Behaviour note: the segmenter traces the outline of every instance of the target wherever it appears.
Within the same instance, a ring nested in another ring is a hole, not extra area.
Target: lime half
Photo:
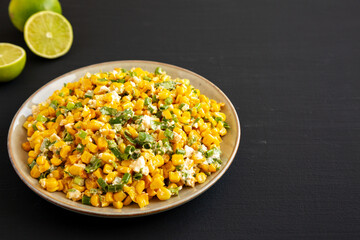
[[[0,81],[2,82],[9,81],[17,77],[22,71],[25,65],[26,59],[26,53],[24,49],[18,46],[8,43],[0,43]]]
[[[57,13],[50,11],[41,11],[31,16],[27,21],[24,28],[24,35],[25,41],[28,46],[32,52],[39,56],[50,59],[57,58],[67,53],[71,47],[73,40],[73,32],[72,27],[68,20],[63,16]]]

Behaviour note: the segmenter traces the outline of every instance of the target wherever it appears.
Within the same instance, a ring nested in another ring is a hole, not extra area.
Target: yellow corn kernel
[[[90,161],[93,155],[86,150],[84,150],[83,155],[82,153],[81,158],[82,162],[87,164],[91,162]]]
[[[200,169],[201,169],[205,172],[209,172],[209,165],[207,164],[201,164],[199,165]]]
[[[123,203],[123,205],[127,206],[128,205],[132,202],[132,200],[130,196],[128,196]]]
[[[70,174],[77,176],[79,176],[83,170],[81,167],[74,165],[73,165],[69,167],[69,170]]]
[[[137,194],[141,194],[144,189],[145,189],[145,181],[143,180],[139,180],[141,181],[138,181],[135,187],[136,192]]]
[[[113,197],[114,201],[123,201],[126,197],[127,196],[123,191],[119,191],[119,192],[113,194]]]
[[[113,172],[111,171],[115,168],[113,166],[109,164],[105,164],[103,168],[103,172],[106,174],[109,174],[111,172]]]
[[[120,166],[118,166],[117,169],[118,172],[121,173],[130,173],[132,169],[128,167]]]
[[[51,160],[50,160],[53,165],[55,166],[59,166],[62,162],[60,159],[54,156],[53,156]]]
[[[93,205],[91,206],[99,207],[100,205],[100,200],[99,195],[95,194],[92,196],[91,195],[90,203]]]
[[[114,171],[115,172],[111,172],[105,177],[105,181],[108,183],[112,183],[115,178],[116,177],[118,176],[118,172]]]
[[[180,176],[179,172],[169,172],[169,180],[174,183],[178,183],[180,180]]]
[[[198,183],[204,183],[205,182],[207,177],[205,173],[201,172],[197,174],[196,175],[196,179]]]
[[[124,160],[122,161],[121,162],[121,166],[129,167],[129,165],[133,162],[130,160]]]
[[[171,116],[170,110],[166,109],[168,110],[164,110],[162,113],[163,116],[167,119],[172,119],[172,114]]]
[[[163,185],[164,187],[164,182],[159,178],[154,178],[150,185],[150,188],[153,190],[161,188]]]
[[[45,131],[46,129],[42,122],[38,122],[35,124],[37,129],[40,131]]]
[[[209,167],[209,172],[216,172],[216,168],[214,164],[210,164]]]
[[[220,136],[223,136],[227,134],[227,132],[226,128],[222,127],[224,128],[221,128],[219,132]]]
[[[59,170],[57,169],[55,170],[54,170],[50,173],[50,177],[51,176],[58,180],[59,179],[61,178],[61,174]]]
[[[39,166],[39,171],[42,173],[48,170],[49,168],[50,170],[50,165],[48,161],[45,161],[44,164]]]
[[[188,134],[192,129],[192,126],[190,125],[184,125],[184,127],[183,127],[185,132]]]
[[[62,158],[66,158],[68,154],[71,150],[71,146],[65,145],[67,146],[62,147],[62,149],[60,151],[60,155]]]
[[[176,166],[183,164],[184,164],[184,159],[182,154],[173,154],[171,160],[173,165]]]
[[[88,128],[93,131],[96,131],[100,129],[100,128],[105,124],[100,121],[95,120],[91,120],[89,124],[88,123]]]
[[[134,107],[134,108],[138,110],[142,110],[144,106],[144,99],[141,99],[137,100],[137,101]]]
[[[89,152],[96,153],[97,153],[98,149],[97,145],[94,144],[90,142],[86,144],[86,147],[91,151]]]
[[[46,163],[44,162],[47,161],[45,156],[39,156],[36,160],[36,162],[38,165],[42,165]]]
[[[34,158],[36,158],[38,154],[36,153],[34,152],[36,151],[29,151],[28,156]]]
[[[28,157],[27,163],[30,164],[36,159],[30,157],[29,159]]]
[[[159,200],[167,200],[171,197],[171,193],[170,190],[166,189],[168,188],[162,187],[157,191],[157,194],[156,194]]]
[[[73,154],[75,155],[70,155],[68,158],[70,163],[73,164],[75,164],[76,163],[78,159],[78,155],[77,155]]]
[[[54,192],[58,190],[59,186],[58,182],[56,178],[49,178],[47,179],[46,180],[46,190],[50,192]]]
[[[22,144],[22,148],[26,151],[29,152],[31,149],[30,143],[28,142],[26,142]]]
[[[161,100],[163,100],[170,96],[170,91],[166,89],[163,89],[162,91],[158,93],[158,98]]]
[[[136,203],[138,204],[140,208],[142,208],[149,204],[149,199],[147,194],[143,193],[144,194],[137,195],[136,198]]]
[[[175,188],[177,188],[177,185],[175,183],[171,183],[170,185],[169,183],[168,189]]]
[[[138,133],[133,127],[129,126],[127,128],[134,139],[135,138],[138,136]]]
[[[124,153],[126,146],[126,144],[125,143],[121,143],[119,148],[121,153]]]
[[[119,201],[115,201],[112,203],[115,208],[120,209],[122,208],[124,204],[122,203],[124,202]]]
[[[105,162],[110,163],[108,162],[115,161],[115,156],[113,154],[107,152],[99,154],[99,158]]]
[[[41,173],[39,170],[38,166],[36,165],[34,165],[30,172],[31,177],[35,178],[39,178]]]
[[[131,197],[132,201],[135,201],[135,195],[136,197],[135,189],[134,187],[124,186],[123,188],[124,192],[125,192]]]
[[[113,202],[114,202],[113,193],[111,192],[107,192],[105,196],[105,201],[110,203]]]
[[[107,148],[107,142],[105,138],[103,137],[99,137],[97,143],[98,149],[102,151],[106,150]]]

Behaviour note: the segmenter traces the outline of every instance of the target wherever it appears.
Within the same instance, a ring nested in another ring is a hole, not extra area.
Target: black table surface
[[[140,0],[104,1],[80,1],[62,0],[63,13],[70,21],[74,30],[74,41],[71,51],[65,56],[55,60],[42,59],[31,53],[23,40],[23,35],[12,26],[7,13],[8,1],[0,1],[0,41],[13,43],[24,47],[28,53],[27,64],[22,74],[14,81],[0,85],[1,116],[0,121],[0,156],[3,164],[0,170],[0,234],[2,239],[73,239],[104,239],[143,239],[147,238],[162,239],[360,239],[360,233],[360,66],[360,1],[315,1],[217,0],[151,1]],[[164,213],[133,219],[101,219],[70,212],[45,201],[30,190],[17,176],[10,163],[7,150],[7,133],[12,118],[20,106],[35,90],[56,77],[77,68],[106,61],[129,59],[153,60],[177,65],[191,70],[209,79],[226,93],[236,107],[242,127],[242,137],[240,147],[232,165],[223,177],[206,193],[182,206]]]

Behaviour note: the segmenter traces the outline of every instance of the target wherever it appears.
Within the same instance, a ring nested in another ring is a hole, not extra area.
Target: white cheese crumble
[[[185,145],[185,150],[186,152],[185,157],[190,158],[193,154],[195,150],[187,145]]]
[[[180,109],[183,111],[185,111],[189,109],[189,105],[188,104],[184,104],[184,106]]]
[[[112,91],[111,94],[111,99],[112,99],[111,103],[113,104],[114,103],[118,103],[119,102],[121,98],[116,91]]]
[[[32,112],[35,116],[36,115],[40,112],[40,109],[38,105],[33,105],[32,108]]]
[[[79,199],[81,195],[81,192],[79,190],[75,189],[72,189],[75,191],[69,191],[68,194],[68,198],[73,200],[75,201]]]
[[[143,175],[148,175],[149,173],[149,169],[146,165],[145,160],[143,156],[140,156],[139,158],[132,162],[129,166],[134,172],[140,172],[140,170]]]
[[[150,116],[146,115],[145,114],[142,118],[142,125],[146,128],[144,129],[149,129],[151,126],[151,122],[152,118]]]
[[[94,108],[96,108],[96,100],[92,99],[91,100],[90,99],[88,103],[89,107]]]
[[[98,93],[106,93],[110,91],[108,87],[104,86],[101,86]]]

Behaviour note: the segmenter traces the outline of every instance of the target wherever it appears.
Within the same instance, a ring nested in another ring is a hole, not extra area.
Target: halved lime
[[[24,49],[18,46],[8,43],[0,43],[0,81],[2,82],[9,81],[17,77],[22,71],[25,65],[26,59],[26,53]]]
[[[72,27],[68,20],[63,16],[57,13],[50,11],[41,11],[31,16],[27,21],[24,28],[24,35],[25,41],[28,46],[32,52],[39,56],[50,59],[56,58],[62,56],[68,52],[71,47],[73,40],[73,32]]]

